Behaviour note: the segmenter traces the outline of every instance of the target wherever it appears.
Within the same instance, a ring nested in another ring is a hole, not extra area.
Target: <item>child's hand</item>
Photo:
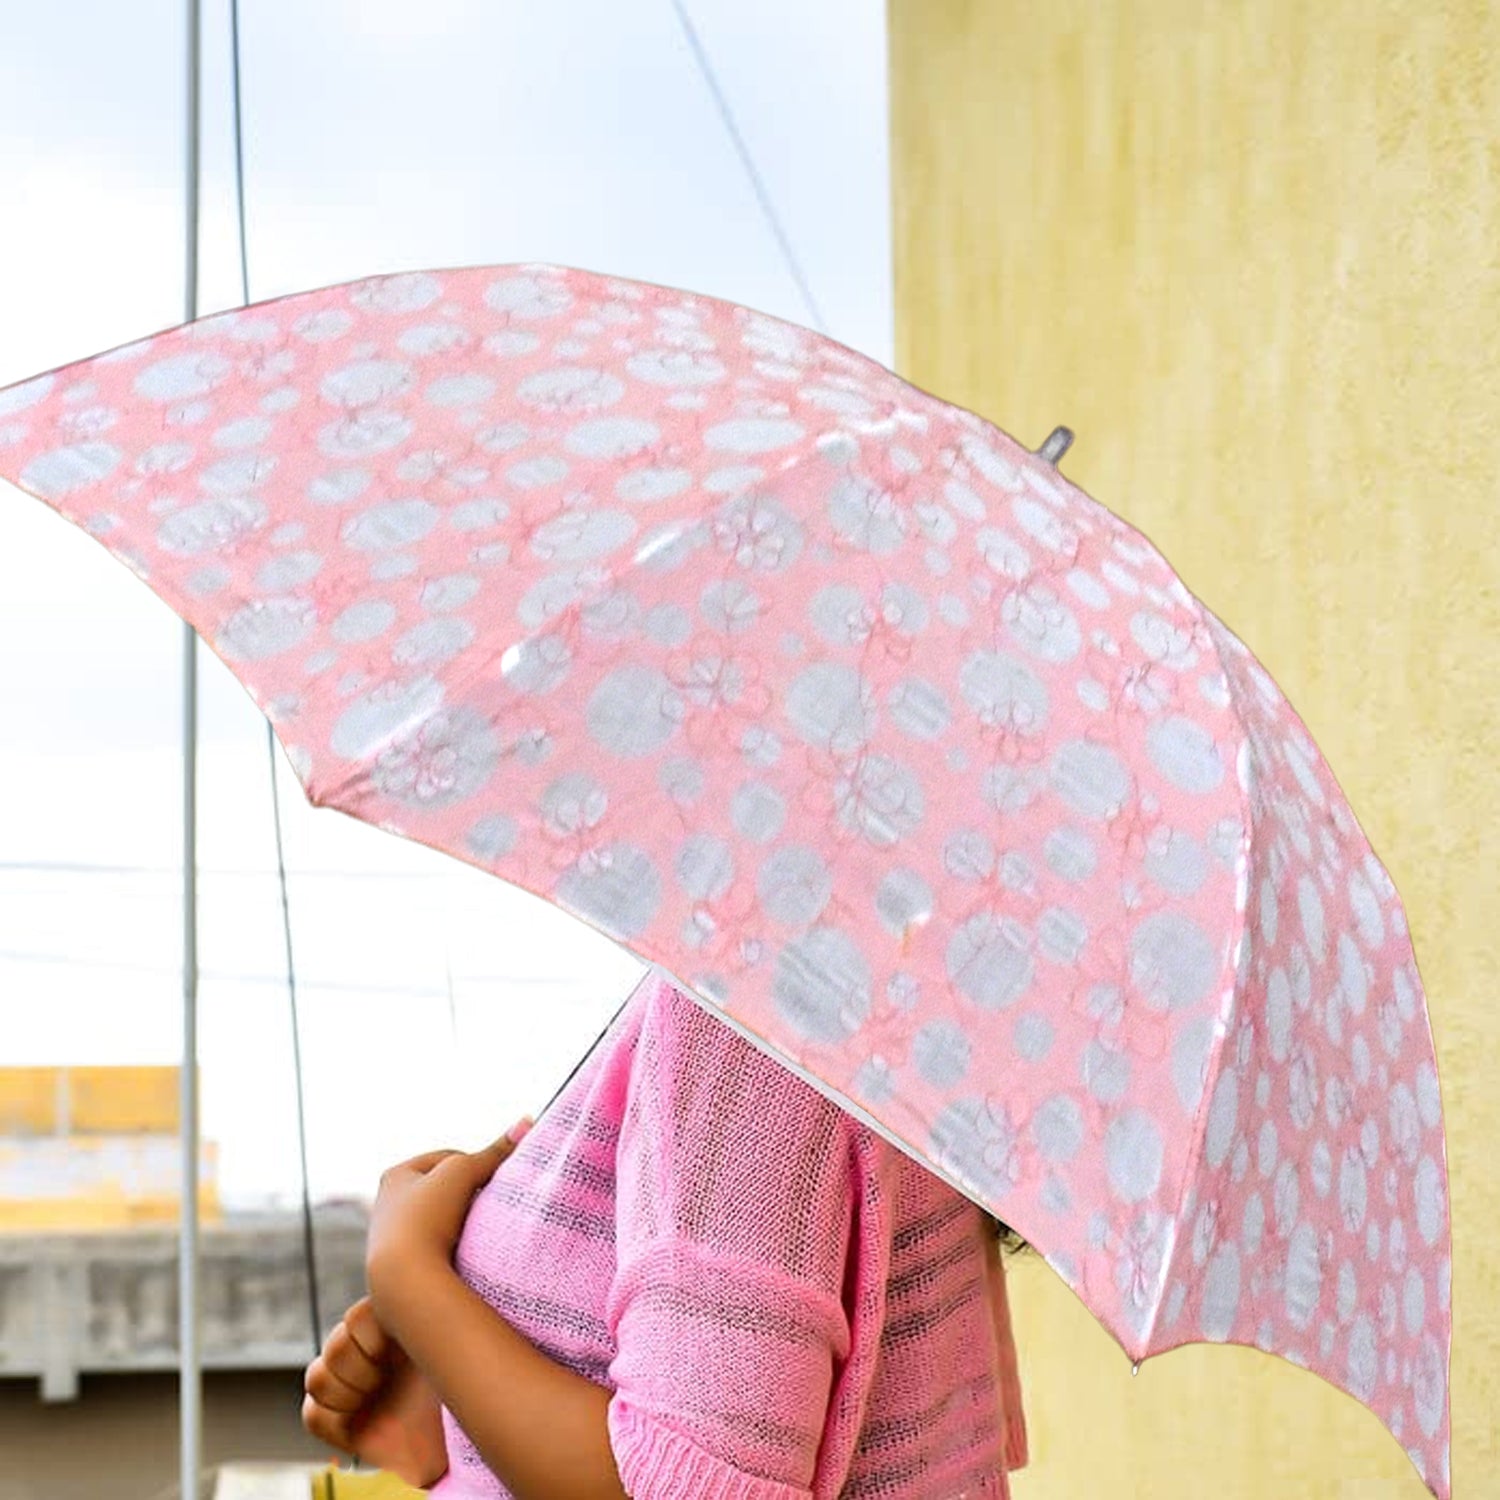
[[[524,1120],[493,1144],[478,1152],[436,1151],[416,1157],[391,1168],[382,1177],[367,1233],[366,1271],[378,1307],[383,1283],[394,1277],[428,1273],[435,1267],[448,1268],[473,1196],[487,1183],[529,1128],[530,1120]]]
[[[302,1423],[313,1437],[420,1490],[435,1484],[447,1467],[439,1400],[426,1379],[379,1324],[368,1297],[351,1306],[306,1371]]]

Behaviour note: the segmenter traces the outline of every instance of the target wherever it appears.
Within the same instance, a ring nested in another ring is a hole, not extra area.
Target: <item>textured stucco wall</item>
[[[979,411],[1033,446],[1059,421],[1080,433],[1064,471],[1152,538],[1201,597],[1258,653],[1317,738],[1405,901],[1434,1017],[1448,1123],[1454,1216],[1454,1487],[1459,1500],[1500,1497],[1500,882],[1500,120],[1500,5],[1241,0],[1213,7],[1180,0],[890,0],[899,368],[919,385]],[[1034,1263],[1014,1275],[1037,1461],[1016,1487],[1020,1500],[1072,1497],[1417,1497],[1425,1492],[1399,1447],[1370,1415],[1308,1374],[1246,1350],[1189,1348],[1148,1365],[1133,1383],[1122,1355],[1052,1275]]]

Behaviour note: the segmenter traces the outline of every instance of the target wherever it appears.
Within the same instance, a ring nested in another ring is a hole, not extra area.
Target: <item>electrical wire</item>
[[[268,749],[286,965],[295,1087],[301,1194],[303,1241],[307,1275],[308,1308],[314,1357],[320,1352],[323,1325],[317,1276],[317,1259],[310,1186],[302,1048],[285,857],[274,734],[267,720]],[[230,1],[237,9],[237,0]]]
[[[0,961],[147,975],[178,976],[181,968],[108,959],[79,958],[75,954],[0,949]],[[374,983],[311,979],[302,982],[304,988],[364,995],[429,999],[442,999],[447,992],[436,987],[391,985]],[[574,980],[556,975],[479,974],[453,976],[457,980],[470,985],[502,988],[508,986],[536,987],[570,985]],[[201,976],[212,982],[261,985],[282,985],[285,981],[282,975],[203,970]]]
[[[810,315],[813,326],[821,333],[828,335],[828,329],[804,269],[775,206],[774,201],[739,125],[704,44],[683,0],[671,0],[672,8],[725,128],[759,203],[763,215],[778,245],[789,272]]]
[[[282,913],[295,1088],[303,1238],[312,1351],[315,1357],[321,1349],[323,1322],[321,1314],[307,1144],[305,1089],[296,972],[294,957],[274,729],[267,718],[266,737],[274,821],[277,870]],[[239,0],[230,0],[232,99],[236,213],[242,305],[248,307],[251,301],[246,208],[242,95],[242,59]]]
[[[157,866],[68,861],[0,860],[0,875],[10,872],[48,874],[91,874],[125,876],[167,876],[181,878],[180,866]],[[299,879],[376,880],[449,880],[453,878],[450,871],[386,871],[363,868],[311,869],[299,869]],[[198,865],[199,876],[263,878],[277,873],[273,867],[212,867]]]

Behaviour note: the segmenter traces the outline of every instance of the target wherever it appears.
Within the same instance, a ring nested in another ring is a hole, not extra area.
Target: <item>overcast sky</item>
[[[815,318],[764,215],[670,0],[423,0],[243,0],[242,50],[250,289],[254,301],[380,272],[481,263],[551,261],[691,288],[809,324]],[[101,548],[35,501],[0,482],[0,1062],[176,1062],[180,1022],[179,630],[175,617]],[[311,1099],[310,1150],[319,1191],[364,1189],[394,1156],[447,1141],[472,1142],[545,1102],[639,975],[640,963],[573,919],[464,866],[307,804],[284,765],[281,783]],[[183,321],[184,7],[178,0],[74,0],[66,6],[0,6],[0,386]],[[883,0],[686,0],[688,10],[831,334],[888,364],[893,347]],[[219,1142],[225,1195],[243,1201],[297,1192],[291,1063],[265,727],[240,686],[202,652],[202,1040],[205,1134]],[[238,305],[227,0],[204,0],[204,193],[200,313]]]

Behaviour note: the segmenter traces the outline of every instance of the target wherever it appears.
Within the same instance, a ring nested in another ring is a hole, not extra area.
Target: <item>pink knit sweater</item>
[[[977,1207],[769,1058],[651,969],[576,1077],[474,1202],[457,1251],[460,1276],[547,1356],[613,1391],[607,1425],[624,1488],[636,1500],[988,1500],[1009,1495],[1005,1473],[1026,1463],[1026,1442],[1002,1267]],[[433,1495],[509,1497],[448,1412],[443,1413],[450,1467]]]

